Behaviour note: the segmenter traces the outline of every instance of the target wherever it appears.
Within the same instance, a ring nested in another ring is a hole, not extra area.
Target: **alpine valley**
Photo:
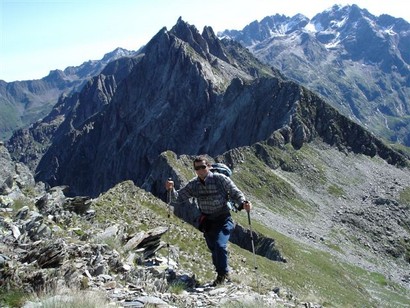
[[[0,284],[4,290],[0,303],[14,306],[5,298],[20,288],[24,294],[58,293],[65,289],[101,290],[113,305],[124,306],[205,307],[217,305],[224,307],[343,307],[406,307],[410,300],[410,181],[409,138],[410,85],[409,76],[410,26],[406,21],[385,15],[376,18],[358,6],[333,7],[310,20],[301,15],[290,17],[275,15],[253,23],[241,30],[227,30],[217,36],[211,27],[204,27],[202,33],[180,17],[171,30],[163,28],[143,47],[134,53],[121,50],[121,56],[114,56],[71,84],[65,83],[68,73],[59,73],[65,93],[61,95],[44,118],[14,131],[10,139],[0,145],[0,239]],[[171,208],[167,203],[164,181],[171,176],[178,188],[193,177],[192,156],[207,153],[211,160],[227,164],[233,171],[232,178],[254,206],[249,217],[245,212],[232,213],[237,224],[231,239],[233,285],[211,290],[204,288],[202,282],[213,278],[209,254],[199,231],[195,227],[195,207]],[[166,257],[171,255],[175,275],[165,275]],[[9,91],[5,100],[16,102],[21,98]],[[255,251],[251,250],[251,239],[255,239]],[[45,87],[42,96],[50,97]],[[4,84],[5,89],[17,86]],[[182,285],[184,292],[175,291]]]

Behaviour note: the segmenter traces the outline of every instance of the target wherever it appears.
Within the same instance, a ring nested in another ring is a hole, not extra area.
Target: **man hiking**
[[[216,279],[213,284],[214,286],[222,284],[230,281],[229,273],[227,245],[229,240],[230,235],[234,228],[234,224],[227,203],[229,199],[233,200],[238,206],[238,210],[244,209],[249,212],[252,208],[252,204],[246,200],[244,195],[237,187],[231,179],[223,174],[211,172],[211,165],[206,156],[197,156],[192,163],[197,176],[188,182],[187,185],[177,191],[174,188],[174,182],[169,179],[166,183],[166,189],[172,193],[172,197],[179,203],[183,203],[187,202],[189,198],[196,198],[200,210],[202,214],[199,221],[200,225],[199,228],[204,234],[206,243],[212,254],[212,259],[217,275]]]

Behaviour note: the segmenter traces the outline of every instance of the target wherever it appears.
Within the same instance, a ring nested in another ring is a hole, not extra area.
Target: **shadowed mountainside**
[[[39,163],[30,166],[35,169],[36,179],[53,185],[66,184],[70,186],[72,194],[96,195],[123,180],[132,179],[138,186],[143,183],[153,162],[162,151],[171,150],[181,154],[207,153],[214,156],[234,148],[266,140],[273,144],[291,144],[298,149],[305,143],[320,138],[342,150],[381,156],[390,163],[403,166],[407,164],[405,157],[388,147],[361,127],[341,115],[315,94],[293,82],[285,79],[277,72],[259,62],[250,53],[235,42],[218,40],[210,28],[206,27],[202,35],[195,28],[180,19],[170,31],[163,29],[150,41],[137,58],[128,60],[121,71],[130,72],[113,85],[118,80],[107,75],[96,76],[82,92],[66,99],[69,112],[61,109],[63,116],[53,115],[49,123],[55,123],[56,118],[61,120],[48,137],[49,143],[42,143],[44,147],[40,153],[25,152],[25,157],[37,156]],[[22,138],[12,138],[8,147],[14,158],[28,148]],[[43,127],[43,122],[36,124],[39,128]],[[29,135],[35,136],[36,128]],[[26,162],[30,165],[32,159],[28,158]]]

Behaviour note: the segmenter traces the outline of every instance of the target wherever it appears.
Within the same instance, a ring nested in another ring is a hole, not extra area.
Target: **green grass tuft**
[[[22,291],[18,289],[14,289],[7,291],[2,289],[1,291],[0,289],[0,307],[22,307],[27,298],[27,295]]]
[[[410,187],[405,187],[400,193],[399,199],[400,203],[407,205],[407,208],[410,208]]]

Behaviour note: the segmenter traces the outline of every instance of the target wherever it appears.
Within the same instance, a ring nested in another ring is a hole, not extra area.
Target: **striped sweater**
[[[210,216],[210,218],[216,218],[223,215],[229,215],[229,209],[227,205],[228,198],[232,200],[239,205],[239,209],[242,209],[242,204],[245,200],[244,194],[241,192],[230,178],[222,174],[209,172],[204,181],[202,181],[197,177],[196,177],[189,181],[187,185],[177,191],[173,190],[173,198],[178,203],[185,203],[190,198],[196,198],[197,200],[200,211],[205,214]]]

